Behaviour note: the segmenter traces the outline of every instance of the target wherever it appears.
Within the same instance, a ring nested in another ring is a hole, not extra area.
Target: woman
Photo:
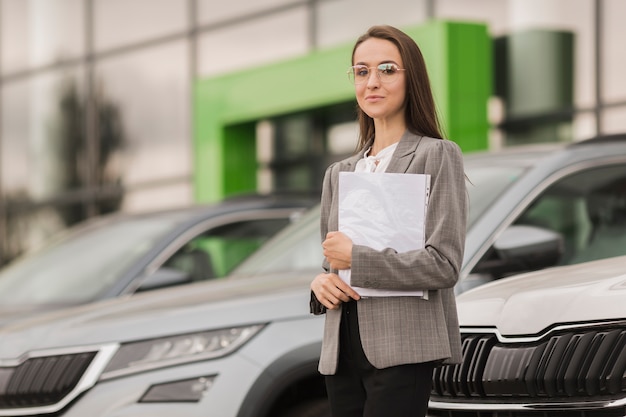
[[[315,277],[311,284],[312,296],[311,309],[314,314],[326,313],[324,336],[319,371],[325,375],[332,415],[336,417],[390,417],[425,416],[434,366],[460,362],[460,338],[453,287],[457,281],[463,256],[467,211],[467,198],[461,151],[455,143],[442,138],[425,64],[418,45],[403,32],[390,26],[374,26],[358,39],[354,47],[349,75],[354,82],[359,117],[360,135],[357,154],[328,168],[323,182],[321,227],[325,272]],[[352,242],[346,235],[338,231],[338,177],[340,171],[430,174],[431,180],[429,203],[425,223],[425,249],[398,253],[392,249],[378,251]],[[363,298],[337,274],[340,269],[349,273],[351,286],[395,290],[426,290],[428,299],[412,296]]]

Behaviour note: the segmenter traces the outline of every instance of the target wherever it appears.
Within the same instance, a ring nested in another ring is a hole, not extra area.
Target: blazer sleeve
[[[332,173],[333,167],[337,164],[333,164],[327,168],[324,177],[322,189],[320,226],[321,240],[320,244],[323,242],[328,231],[328,223],[330,215],[332,198]],[[321,304],[312,291],[310,293],[310,312],[313,314],[318,315],[326,313],[326,307]],[[322,263],[322,267],[325,272],[330,272],[330,266],[326,258],[324,256]]]
[[[416,174],[422,165],[420,159],[425,158],[423,164],[424,173],[431,175],[431,187],[426,219],[426,240],[424,249],[400,253],[390,248],[378,251],[366,246],[354,245],[352,253],[351,284],[360,287],[396,290],[434,290],[453,287],[458,279],[463,257],[465,242],[468,202],[462,154],[457,144],[447,140],[436,140],[423,149],[416,151],[415,162],[408,171]]]

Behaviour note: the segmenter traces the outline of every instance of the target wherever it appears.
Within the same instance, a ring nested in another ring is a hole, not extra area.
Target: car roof
[[[577,142],[559,142],[512,146],[495,150],[469,152],[464,154],[464,162],[466,166],[516,166],[524,168],[530,168],[544,163],[550,159],[554,160],[553,165],[564,165],[594,159],[626,154],[626,134],[617,134],[615,135],[601,136]]]
[[[67,232],[72,233],[79,233],[84,230],[96,227],[102,227],[112,223],[142,218],[145,219],[166,217],[174,219],[179,218],[179,227],[185,228],[188,224],[193,224],[216,217],[242,212],[269,209],[292,208],[309,208],[318,203],[319,198],[315,196],[306,194],[276,194],[248,194],[236,195],[217,202],[207,203],[197,203],[187,206],[158,210],[135,212],[125,212],[121,211],[92,218],[71,227]]]

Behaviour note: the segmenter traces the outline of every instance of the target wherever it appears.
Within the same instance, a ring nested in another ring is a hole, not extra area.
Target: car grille
[[[84,373],[98,352],[83,352],[79,353],[30,358],[16,366],[10,367],[0,367],[0,409],[8,409],[38,407],[55,404],[65,397],[76,387]]]
[[[523,343],[499,342],[495,334],[464,334],[462,340],[462,364],[439,367],[434,371],[431,398],[440,409],[446,408],[446,402],[463,403],[501,404],[504,410],[511,404],[571,403],[624,398],[626,393],[626,328],[622,325],[610,327],[576,328],[552,333],[536,341]],[[610,414],[598,414],[569,412],[565,414],[523,411],[518,414],[510,412],[501,414],[491,411],[484,413],[436,413],[431,415],[460,416],[533,416],[562,415],[600,416],[625,415],[623,407],[621,412],[614,409],[603,411]]]

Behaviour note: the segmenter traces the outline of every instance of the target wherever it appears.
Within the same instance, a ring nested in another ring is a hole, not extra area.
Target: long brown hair
[[[394,27],[386,25],[372,27],[356,41],[352,53],[352,65],[354,65],[354,55],[358,46],[366,40],[372,38],[387,40],[395,44],[398,49],[404,65],[406,76],[406,96],[405,119],[408,130],[415,134],[442,139],[441,126],[437,113],[424,58],[416,42],[405,33]],[[368,141],[374,137],[375,129],[373,120],[357,104],[357,111],[360,130],[359,142],[357,147],[359,151],[363,150]]]

